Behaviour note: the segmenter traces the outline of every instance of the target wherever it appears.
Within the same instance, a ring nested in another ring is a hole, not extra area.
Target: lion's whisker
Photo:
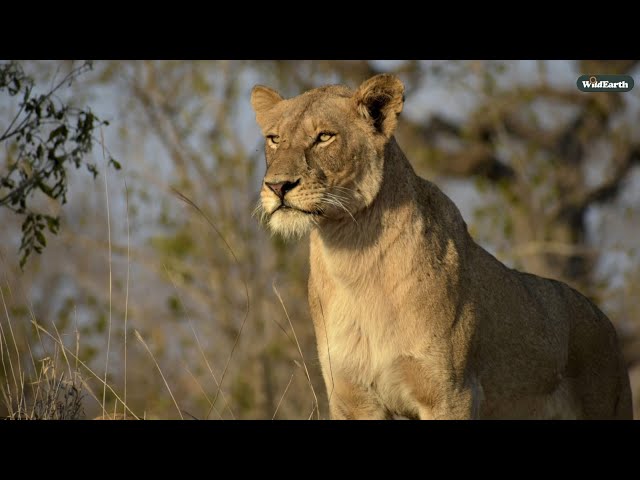
[[[350,216],[354,223],[358,224],[358,223],[353,215],[335,195],[328,193],[326,193],[324,198],[321,200],[328,204],[333,205],[343,210]]]
[[[353,193],[357,195],[362,195],[356,190],[351,188],[339,186],[334,186],[330,188],[344,191],[345,192]]]

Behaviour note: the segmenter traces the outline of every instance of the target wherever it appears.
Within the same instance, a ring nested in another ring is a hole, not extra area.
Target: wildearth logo
[[[634,81],[632,77],[628,75],[581,75],[577,81],[577,88],[583,92],[629,92],[634,86]]]

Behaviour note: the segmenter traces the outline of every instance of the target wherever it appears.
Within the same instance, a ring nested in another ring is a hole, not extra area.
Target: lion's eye
[[[277,135],[271,135],[267,136],[268,145],[273,146],[278,145],[280,142],[280,137]]]
[[[328,141],[335,136],[334,134],[323,132],[324,133],[320,133],[317,140],[318,142],[323,143]]]

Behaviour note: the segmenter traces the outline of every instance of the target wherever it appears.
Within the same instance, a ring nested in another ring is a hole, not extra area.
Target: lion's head
[[[381,74],[366,80],[355,92],[343,86],[336,85],[313,89],[291,99],[284,99],[275,91],[265,86],[254,86],[251,101],[257,121],[266,139],[265,151],[267,168],[261,191],[261,209],[272,231],[287,237],[304,235],[315,225],[320,225],[324,222],[352,218],[357,212],[371,205],[379,190],[382,180],[384,150],[396,127],[397,117],[402,110],[404,86],[396,76]]]

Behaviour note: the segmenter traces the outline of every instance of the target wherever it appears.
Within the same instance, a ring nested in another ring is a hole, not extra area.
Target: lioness
[[[265,86],[254,86],[250,99],[264,137],[267,168],[261,192],[261,205],[271,231],[290,238],[310,232],[310,272],[308,292],[321,366],[328,394],[332,419],[383,419],[399,416],[424,419],[531,418],[564,419],[631,419],[632,413],[630,385],[613,326],[604,314],[585,297],[561,282],[509,269],[472,240],[458,208],[435,184],[417,176],[393,136],[404,101],[404,85],[393,75],[377,75],[364,82],[355,92],[343,86],[324,86],[287,100]]]

